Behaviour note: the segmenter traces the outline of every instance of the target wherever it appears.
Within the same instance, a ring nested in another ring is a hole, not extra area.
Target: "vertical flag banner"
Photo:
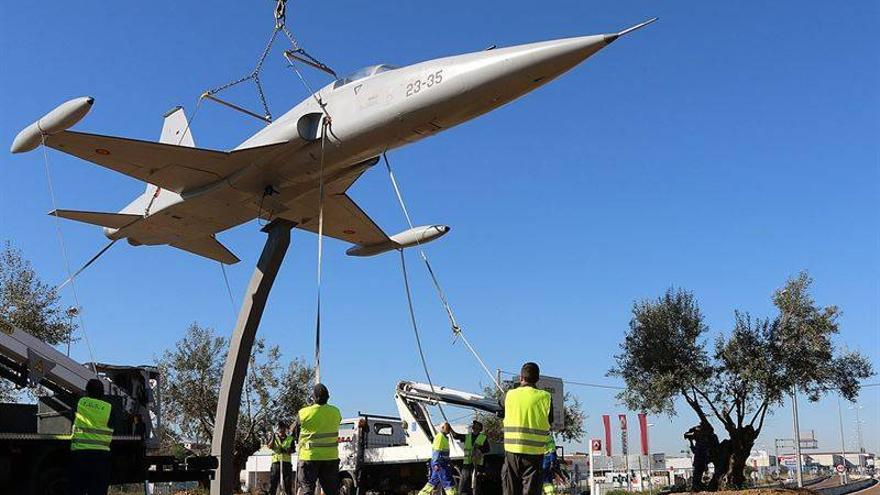
[[[610,415],[602,415],[605,437],[605,446],[606,456],[612,456],[611,430]]]
[[[649,449],[648,428],[646,414],[641,412],[638,416],[640,431],[641,454],[646,456],[649,455]]]
[[[620,414],[619,417],[620,426],[621,434],[621,449],[623,455],[628,455],[628,439],[627,422],[627,418],[625,414]]]

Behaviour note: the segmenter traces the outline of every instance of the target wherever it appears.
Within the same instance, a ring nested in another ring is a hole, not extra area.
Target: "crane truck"
[[[496,399],[445,387],[410,381],[401,381],[396,385],[394,399],[399,416],[394,416],[360,413],[356,417],[346,418],[341,422],[339,433],[340,479],[340,495],[371,492],[390,495],[402,495],[421,488],[426,483],[434,436],[439,434],[439,427],[431,417],[429,406],[446,405],[497,415],[504,409]],[[484,456],[485,474],[483,494],[490,495],[501,494],[501,468],[503,461],[503,446],[493,442],[490,452]],[[542,377],[537,386],[551,392],[555,404],[563,404],[563,384],[559,378]],[[450,456],[457,471],[464,457],[463,445],[455,439],[450,439]],[[553,428],[562,428],[563,414],[555,414],[558,407],[554,409]],[[296,454],[292,455],[292,463],[296,466]]]
[[[207,481],[212,476],[217,460],[209,456],[193,456],[180,460],[172,456],[154,455],[160,444],[162,429],[159,387],[161,378],[157,368],[150,366],[121,366],[97,363],[80,363],[18,327],[0,319],[0,377],[9,380],[19,388],[42,388],[35,404],[0,403],[0,485],[12,493],[31,495],[67,494],[70,456],[70,432],[77,401],[84,395],[87,382],[93,378],[101,379],[105,389],[105,398],[119,414],[114,414],[111,456],[112,484],[173,481]]]

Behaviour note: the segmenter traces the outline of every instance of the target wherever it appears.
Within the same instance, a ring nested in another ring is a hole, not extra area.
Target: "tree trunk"
[[[717,491],[722,483],[722,478],[724,474],[728,472],[728,468],[730,463],[730,440],[727,439],[714,445],[710,451],[710,456],[714,469],[712,477],[707,487],[708,491]]]
[[[751,426],[747,426],[730,432],[730,437],[727,454],[728,458],[728,464],[723,476],[723,484],[727,489],[744,487],[746,483],[745,469],[747,460],[750,454],[756,438],[757,434]]]

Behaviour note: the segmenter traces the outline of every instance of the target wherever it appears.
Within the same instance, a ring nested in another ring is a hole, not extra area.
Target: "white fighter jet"
[[[42,144],[148,183],[145,192],[116,214],[58,209],[52,215],[100,226],[111,240],[126,239],[132,245],[170,245],[229,265],[240,260],[216,240],[216,234],[256,218],[291,220],[299,228],[317,233],[321,161],[323,165],[324,234],[356,245],[347,251],[350,255],[367,256],[436,239],[448,231],[448,227],[437,225],[419,227],[388,237],[345,192],[386,151],[412,143],[490,111],[529,92],[569,70],[620,37],[656,20],[652,19],[617,33],[569,38],[489,50],[431,60],[404,67],[375,64],[325,86],[229,152],[196,148],[184,113],[179,107],[166,114],[159,143],[66,130],[86,115],[95,101],[87,96],[68,101],[18,133],[11,147],[13,153],[26,152]]]

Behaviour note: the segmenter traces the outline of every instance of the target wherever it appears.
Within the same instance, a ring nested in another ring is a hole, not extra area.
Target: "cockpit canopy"
[[[354,81],[360,80],[380,73],[396,69],[396,66],[385,64],[380,64],[366,67],[358,70],[342,78],[336,80],[333,87],[335,89]]]

